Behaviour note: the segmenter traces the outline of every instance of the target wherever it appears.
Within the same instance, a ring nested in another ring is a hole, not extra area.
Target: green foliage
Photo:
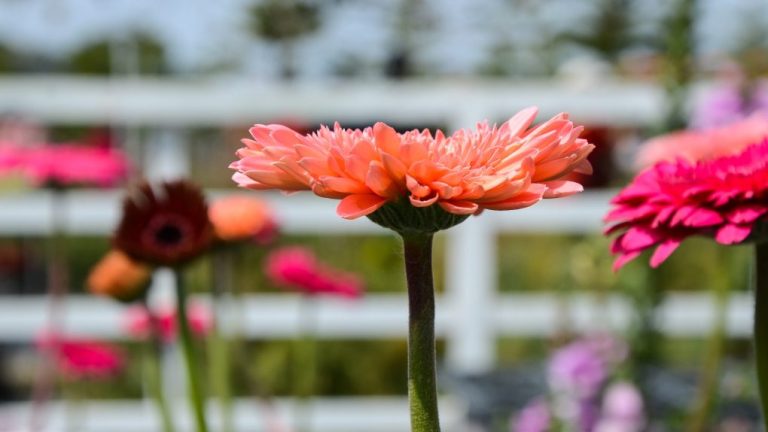
[[[607,61],[614,63],[620,58],[621,54],[633,45],[636,41],[631,32],[631,7],[634,0],[602,0],[597,14],[585,26],[587,32],[567,32],[555,38],[560,42],[569,42],[587,49],[598,55]]]
[[[283,41],[297,39],[306,34],[314,32],[320,26],[319,13],[317,6],[308,2],[295,0],[267,0],[256,5],[252,10],[251,30],[255,34],[272,41]]]
[[[317,374],[313,377],[315,394],[329,396],[352,395],[404,395],[406,391],[406,367],[407,347],[404,340],[359,341],[345,341],[324,340],[312,342],[316,345],[316,356],[314,368]],[[294,366],[296,362],[295,355],[305,350],[292,341],[249,342],[247,350],[249,360],[248,375],[251,379],[251,389],[258,388],[257,394],[278,395],[292,395],[295,388],[302,388],[303,384],[294,382],[299,379],[307,379],[306,374],[300,374]],[[250,394],[246,386],[242,386],[236,391],[241,394]]]
[[[98,41],[84,47],[71,56],[68,63],[68,72],[93,75],[106,75],[124,73],[133,73],[155,75],[168,73],[168,66],[165,56],[165,50],[161,43],[150,36],[143,34],[137,34],[125,40],[116,41],[108,40]]]
[[[11,72],[12,68],[12,64],[13,54],[9,48],[4,45],[0,44],[0,73],[4,73]]]

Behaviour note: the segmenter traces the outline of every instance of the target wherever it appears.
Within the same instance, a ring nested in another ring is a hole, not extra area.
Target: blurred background
[[[714,126],[767,107],[768,4],[760,0],[301,0],[154,1],[82,0],[0,0],[0,143],[25,146],[40,142],[122,150],[131,159],[131,177],[156,180],[189,177],[214,197],[238,193],[227,167],[251,124],[276,122],[304,132],[338,121],[346,127],[364,127],[383,120],[399,129],[424,128],[453,131],[484,119],[500,123],[525,106],[540,106],[540,120],[566,110],[598,147],[590,158],[596,169],[583,195],[517,212],[488,213],[438,237],[436,249],[440,383],[446,430],[506,431],[527,403],[548,391],[547,364],[552,351],[584,338],[607,337],[628,349],[609,374],[633,383],[643,396],[645,417],[655,430],[682,430],[692,412],[705,412],[709,431],[757,431],[750,344],[749,250],[743,246],[724,249],[694,238],[657,271],[638,259],[616,275],[601,224],[611,196],[635,174],[634,154],[646,138],[671,130]],[[407,431],[404,277],[396,238],[365,220],[347,222],[335,216],[334,203],[305,195],[254,194],[271,205],[281,233],[273,243],[241,248],[232,273],[239,312],[226,318],[233,339],[231,385],[238,430],[292,430],[294,397],[312,398],[306,431]],[[0,431],[26,430],[33,406],[40,333],[47,321],[52,234],[65,235],[68,291],[61,331],[73,337],[110,342],[124,354],[125,367],[107,379],[60,377],[46,406],[40,430],[157,430],[153,411],[143,400],[141,344],[126,327],[126,306],[89,295],[84,287],[89,270],[108,249],[124,191],[119,186],[52,188],[4,175],[0,197]],[[284,245],[305,246],[331,267],[359,276],[366,292],[357,299],[314,298],[305,309],[300,294],[285,291],[264,276],[263,263],[269,252]],[[195,297],[210,307],[212,261],[205,257],[187,269]],[[165,389],[173,398],[183,394],[179,352],[171,342],[164,352]],[[173,278],[161,272],[154,279],[150,300],[160,306],[172,296]]]

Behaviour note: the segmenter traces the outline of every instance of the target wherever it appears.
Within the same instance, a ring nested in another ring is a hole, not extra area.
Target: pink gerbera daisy
[[[607,229],[608,233],[620,232],[613,241],[611,250],[618,256],[614,268],[619,268],[648,249],[656,248],[651,260],[651,267],[659,266],[686,238],[695,235],[712,236],[718,243],[728,245],[744,242],[753,234],[768,211],[768,139],[761,143],[748,147],[738,154],[695,163],[682,160],[657,164],[638,175],[633,182],[612,199],[613,209],[605,218],[612,225]]]

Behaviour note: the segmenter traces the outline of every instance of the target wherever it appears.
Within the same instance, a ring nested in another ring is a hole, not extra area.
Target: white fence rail
[[[660,87],[642,83],[602,82],[590,85],[559,82],[504,82],[486,83],[459,81],[388,83],[308,83],[296,86],[261,85],[246,79],[102,79],[63,77],[0,77],[0,112],[20,115],[51,124],[106,124],[160,128],[149,136],[143,169],[150,178],[165,178],[183,175],[189,171],[189,156],[180,127],[244,124],[288,117],[313,122],[338,120],[365,124],[377,120],[406,123],[444,123],[451,129],[470,126],[480,119],[502,120],[524,106],[539,105],[544,116],[568,110],[578,122],[626,127],[643,127],[657,122],[664,111],[664,97]],[[557,300],[551,295],[499,295],[497,287],[497,238],[503,232],[598,233],[610,191],[543,203],[520,212],[487,212],[448,231],[446,246],[446,293],[438,300],[437,329],[447,343],[445,366],[459,373],[483,372],[494,368],[497,338],[505,336],[548,336],[562,325],[581,330],[625,329],[629,318],[628,304],[613,295],[603,302],[580,295],[568,302],[570,323],[564,322]],[[404,295],[371,295],[359,302],[317,301],[317,335],[324,338],[388,338],[405,336],[406,304]],[[317,400],[318,431],[408,431],[404,399]],[[288,198],[267,194],[287,233],[390,235],[367,220],[345,221],[335,215],[334,202],[301,195]],[[297,300],[296,296],[249,296],[241,305],[243,334],[255,338],[289,337],[298,331]],[[79,191],[68,193],[64,210],[67,231],[73,234],[108,235],[117,220],[119,192]],[[0,196],[0,235],[45,235],[51,232],[51,194],[43,192]],[[711,296],[704,294],[670,296],[658,312],[663,331],[677,336],[697,336],[707,332],[714,315]],[[123,338],[120,306],[100,299],[73,297],[66,304],[68,330],[74,333],[109,338]],[[0,342],[30,341],[45,324],[43,298],[0,297]],[[152,411],[142,402],[91,403],[80,430],[151,430],[154,419]],[[750,331],[749,296],[734,296],[728,315],[728,332],[734,336],[747,336]],[[240,402],[237,419],[245,430],[258,430],[262,423],[250,402]],[[2,420],[24,414],[28,405],[0,406],[0,430],[8,430]],[[66,422],[62,405],[55,405],[50,430],[62,430]],[[462,414],[456,407],[444,410],[448,422]]]

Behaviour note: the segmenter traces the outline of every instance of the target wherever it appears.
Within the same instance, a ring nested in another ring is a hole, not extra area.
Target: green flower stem
[[[317,304],[313,295],[302,294],[299,300],[299,337],[295,340],[294,361],[294,393],[296,397],[295,423],[295,430],[299,432],[306,432],[310,430],[312,421],[311,400],[316,390],[316,382],[317,342],[315,336],[316,321],[315,316]]]
[[[408,232],[402,233],[408,289],[409,307],[408,366],[408,391],[411,416],[411,432],[440,432],[437,401],[435,336],[434,329],[435,305],[432,268],[432,244],[433,234]]]
[[[146,353],[144,362],[145,378],[153,399],[160,415],[162,427],[164,432],[174,432],[175,430],[172,417],[162,384],[160,361],[162,346],[162,342],[160,336],[159,323],[157,318],[145,302],[144,306],[149,320],[150,328],[150,337],[147,343]]]
[[[176,271],[177,285],[177,318],[180,338],[187,369],[188,387],[187,391],[195,422],[197,432],[207,432],[208,429],[205,417],[205,408],[200,379],[200,373],[196,355],[194,348],[192,334],[189,324],[186,303],[187,299],[186,292],[183,281],[183,276],[180,271]]]
[[[755,356],[758,385],[760,396],[764,429],[768,431],[768,242],[756,243],[755,250],[755,307],[754,334]]]
[[[715,318],[709,338],[707,351],[705,356],[702,374],[697,394],[693,402],[690,416],[687,425],[687,432],[701,432],[707,430],[714,405],[716,401],[722,360],[724,353],[726,337],[727,315],[729,305],[731,287],[727,278],[719,278],[715,282]]]
[[[214,389],[218,397],[222,419],[222,432],[234,432],[231,380],[231,358],[230,351],[232,340],[231,333],[226,333],[222,327],[223,312],[227,310],[226,306],[231,306],[231,301],[233,281],[233,260],[235,251],[230,248],[220,248],[213,253],[213,292],[216,315],[209,352],[212,370],[214,374]]]

